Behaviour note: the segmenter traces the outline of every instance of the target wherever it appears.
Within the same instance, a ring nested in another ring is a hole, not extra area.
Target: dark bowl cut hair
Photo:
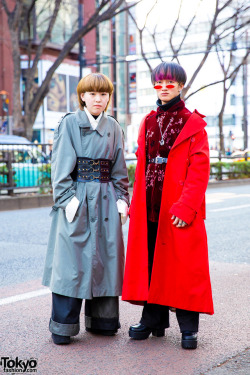
[[[152,84],[154,85],[156,81],[163,80],[173,80],[184,85],[185,85],[187,78],[186,72],[185,71],[179,64],[172,62],[163,62],[157,66],[152,72],[151,77]]]

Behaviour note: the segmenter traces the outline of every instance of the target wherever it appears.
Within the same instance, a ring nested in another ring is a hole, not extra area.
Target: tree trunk
[[[21,105],[20,84],[21,75],[20,62],[20,54],[18,34],[16,30],[12,30],[10,29],[11,40],[12,44],[12,53],[14,69],[13,86],[13,116],[14,130],[13,128],[14,133],[18,134],[19,135],[23,135],[25,130],[23,127],[22,122],[22,109]]]
[[[228,90],[226,87],[225,81],[223,84],[223,100],[221,109],[218,116],[219,124],[219,132],[220,146],[220,150],[223,155],[225,152],[224,138],[223,129],[223,120],[224,112],[226,104],[226,99]]]
[[[219,123],[219,132],[220,146],[220,150],[223,155],[225,151],[224,141],[223,126],[223,115],[224,109],[223,112],[220,112],[218,117]]]

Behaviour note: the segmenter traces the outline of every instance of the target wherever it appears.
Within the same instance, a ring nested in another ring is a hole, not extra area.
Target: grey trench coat
[[[42,284],[49,287],[52,292],[66,296],[87,299],[103,296],[121,296],[124,268],[124,248],[120,216],[117,209],[116,200],[122,199],[129,203],[127,170],[124,157],[123,136],[121,126],[112,118],[104,113],[95,131],[93,130],[85,112],[79,109],[74,113],[67,114],[55,129],[52,156],[52,164],[51,168],[54,205],[51,214],[52,220],[48,243],[48,247]],[[102,158],[112,160],[111,181],[106,183],[94,182],[79,182],[73,181],[70,175],[76,164],[77,157],[86,157],[95,159]],[[65,208],[73,196],[77,197],[80,203],[74,219],[70,224],[67,220],[65,214]]]

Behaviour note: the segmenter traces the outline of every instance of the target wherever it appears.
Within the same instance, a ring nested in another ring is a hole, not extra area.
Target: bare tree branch
[[[97,7],[93,15],[89,19],[85,25],[80,29],[76,30],[65,44],[63,48],[60,52],[57,58],[51,67],[48,71],[45,79],[42,84],[39,88],[30,105],[31,111],[37,114],[42,101],[47,94],[49,90],[49,83],[55,71],[60,64],[67,55],[80,39],[99,24],[102,22],[110,19],[119,13],[115,11],[125,2],[122,0],[114,1],[111,6],[106,9],[103,8],[110,3],[110,0],[102,0],[101,4]],[[123,11],[129,9],[133,6],[142,1],[140,0],[131,5],[123,8],[122,7]]]
[[[35,58],[33,62],[33,65],[31,71],[32,76],[37,68],[37,65],[43,52],[45,46],[48,41],[51,37],[51,33],[53,28],[56,21],[57,16],[61,5],[62,0],[55,0],[55,4],[53,13],[50,20],[49,24],[44,36],[39,45],[38,49],[37,49]]]
[[[32,1],[26,13],[20,23],[19,28],[19,32],[21,32],[21,31],[25,25],[25,24],[30,23],[30,17],[33,10],[36,2],[38,0],[32,0]]]
[[[6,2],[6,0],[1,0],[2,5],[9,19],[10,15],[11,17],[11,12],[10,12]]]
[[[137,22],[134,17],[132,13],[129,10],[128,12],[136,27],[139,33],[140,45],[141,54],[144,60],[148,67],[150,72],[152,73],[152,68],[144,50],[143,41],[143,33],[146,27],[147,20],[150,14],[156,5],[158,1],[159,0],[155,0],[154,4],[153,5],[150,9],[146,15],[144,24],[142,28],[139,28]],[[158,54],[159,52],[157,48]],[[154,41],[154,38],[153,39]]]
[[[186,97],[185,96],[185,100],[186,102],[189,98],[205,88],[221,83],[230,79],[232,79],[232,83],[235,78],[235,73],[237,73],[242,65],[244,64],[248,57],[250,53],[250,49],[249,51],[248,49],[245,55],[242,59],[240,63],[237,66],[230,74],[230,75],[223,79],[210,83],[206,85],[204,85],[190,94]]]
[[[169,41],[171,48],[173,52],[173,55],[176,56],[177,61],[179,64],[179,62],[176,51],[173,44],[173,36],[177,25],[179,21],[180,14],[182,6],[182,4],[183,0],[181,0],[178,12],[178,15],[173,27],[171,31]]]

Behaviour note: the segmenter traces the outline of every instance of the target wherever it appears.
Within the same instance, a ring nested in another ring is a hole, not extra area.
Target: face
[[[158,98],[161,100],[162,104],[166,104],[167,103],[174,98],[179,95],[184,85],[172,80],[159,80],[155,82],[155,84],[154,88],[156,89]]]
[[[88,110],[91,114],[95,116],[99,116],[101,112],[103,112],[105,109],[109,100],[109,93],[103,92],[87,92],[81,94],[81,98],[85,103]]]

